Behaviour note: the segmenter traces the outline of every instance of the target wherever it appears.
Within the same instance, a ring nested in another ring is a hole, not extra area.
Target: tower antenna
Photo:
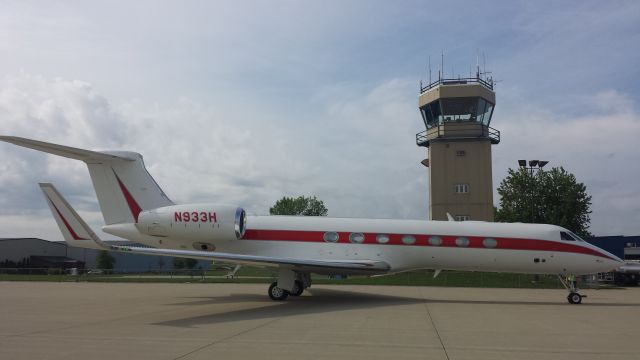
[[[486,59],[484,51],[483,52],[483,73],[487,74],[486,73]]]
[[[440,79],[439,80],[443,79],[440,76],[444,76],[444,52],[445,51],[441,50],[441,75],[439,74]]]
[[[480,75],[479,58],[479,49],[477,49],[476,56],[476,78],[480,79]]]

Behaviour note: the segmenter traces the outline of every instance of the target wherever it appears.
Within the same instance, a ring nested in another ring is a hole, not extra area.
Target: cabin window
[[[470,242],[468,238],[464,237],[458,237],[455,241],[456,245],[460,247],[466,247],[468,246]]]
[[[483,241],[483,246],[487,248],[495,248],[497,245],[497,240],[493,238],[485,238]]]
[[[416,242],[416,238],[414,236],[410,235],[406,235],[402,237],[402,241],[404,244],[411,245],[415,243]]]
[[[455,221],[467,221],[471,220],[470,216],[466,215],[456,215],[455,217]]]
[[[378,234],[376,237],[376,241],[381,244],[385,244],[389,242],[390,238],[389,239],[389,235],[385,234]]]
[[[339,237],[338,233],[336,232],[325,232],[323,237],[324,241],[328,242],[335,243],[338,241]]]
[[[364,234],[362,233],[351,233],[349,237],[350,242],[360,244],[364,242],[365,238]]]
[[[431,236],[428,240],[429,245],[435,246],[439,246],[442,245],[442,239],[438,236]]]

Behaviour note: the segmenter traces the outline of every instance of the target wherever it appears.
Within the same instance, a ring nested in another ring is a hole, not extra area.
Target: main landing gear
[[[563,285],[569,292],[567,299],[570,304],[579,304],[582,302],[582,298],[587,296],[579,293],[576,285],[575,276],[570,274],[566,279],[562,274],[558,274],[558,278]]]
[[[277,301],[285,300],[289,295],[289,292],[277,286],[277,282],[273,282],[270,286],[268,290],[268,294],[271,299]]]
[[[271,299],[277,301],[281,301],[286,299],[290,296],[301,296],[305,289],[311,286],[311,279],[309,273],[301,273],[286,269],[281,269],[279,273],[278,281],[271,284],[268,290],[268,294]]]

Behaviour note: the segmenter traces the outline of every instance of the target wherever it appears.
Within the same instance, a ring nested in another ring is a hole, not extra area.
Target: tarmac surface
[[[640,359],[637,341],[637,325],[640,318],[640,289],[585,290],[588,296],[581,305],[568,305],[565,290],[449,288],[430,287],[323,285],[314,286],[302,296],[276,303],[267,297],[265,284],[165,284],[0,282],[0,359],[288,359],[626,359]]]

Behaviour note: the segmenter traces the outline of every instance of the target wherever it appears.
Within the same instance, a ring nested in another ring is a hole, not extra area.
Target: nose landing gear
[[[568,302],[571,304],[580,304],[583,296],[576,292],[570,292],[570,293],[567,297]]]
[[[575,279],[575,275],[571,274],[565,278],[562,274],[558,274],[558,278],[563,285],[569,292],[567,299],[570,304],[581,304],[583,298],[588,296],[578,293],[577,287]]]

